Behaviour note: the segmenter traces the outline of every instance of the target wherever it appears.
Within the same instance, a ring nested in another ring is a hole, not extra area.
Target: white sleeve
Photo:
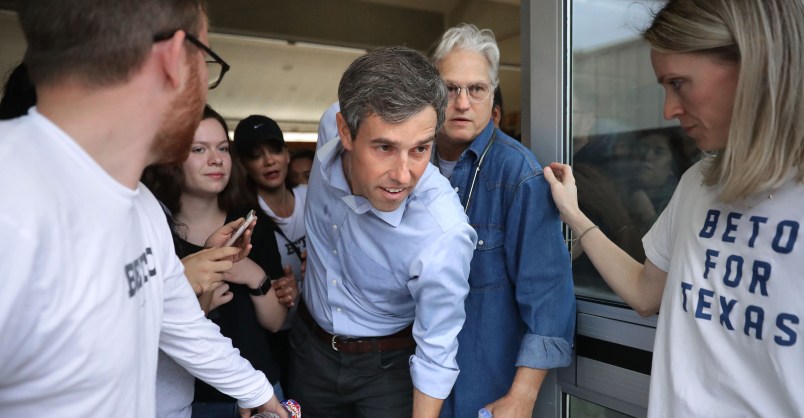
[[[642,240],[646,256],[654,265],[664,272],[668,272],[670,267],[670,261],[672,257],[672,250],[674,247],[674,240],[677,234],[675,232],[677,227],[673,221],[679,217],[679,212],[683,210],[683,206],[688,199],[685,195],[689,188],[690,175],[685,174],[674,191],[670,201],[646,234]],[[693,169],[697,170],[699,166],[694,166]]]
[[[221,335],[219,327],[205,318],[195,295],[184,274],[183,266],[178,258],[173,254],[172,259],[168,261],[164,283],[164,310],[159,344],[161,349],[192,374],[224,393],[239,400],[239,405],[244,408],[253,408],[266,403],[273,395],[273,388],[263,373],[254,369],[250,363],[239,355],[239,351],[232,346],[231,340]]]

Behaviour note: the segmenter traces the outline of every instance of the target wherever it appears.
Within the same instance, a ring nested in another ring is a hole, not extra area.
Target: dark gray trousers
[[[379,353],[346,354],[334,351],[330,344],[325,343],[315,336],[300,315],[295,315],[290,335],[291,357],[288,396],[297,400],[301,405],[304,418],[410,418],[412,414],[412,395],[413,389],[409,366],[409,358],[415,351],[415,347]]]

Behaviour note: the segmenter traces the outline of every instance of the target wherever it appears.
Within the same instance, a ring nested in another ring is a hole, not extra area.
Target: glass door
[[[662,120],[663,93],[654,76],[649,57],[649,47],[640,37],[640,32],[649,22],[653,11],[662,6],[663,1],[649,0],[571,0],[571,129],[571,157],[581,208],[609,238],[640,262],[646,260],[641,239],[667,204],[682,174],[698,157],[693,141],[683,136],[677,122]],[[573,249],[573,270],[577,297],[624,305],[621,299],[610,290],[580,248]]]
[[[645,256],[641,240],[667,204],[682,174],[698,158],[692,141],[683,136],[676,122],[663,120],[663,93],[655,78],[650,61],[650,48],[640,37],[640,31],[649,24],[653,11],[661,7],[664,0],[566,0],[569,9],[568,94],[569,98],[567,152],[576,180],[580,207],[608,237],[638,261],[644,262]],[[576,357],[571,368],[560,373],[559,381],[563,392],[563,417],[641,417],[646,416],[656,318],[641,318],[614,293],[600,276],[580,247],[572,248],[573,274],[578,302]]]

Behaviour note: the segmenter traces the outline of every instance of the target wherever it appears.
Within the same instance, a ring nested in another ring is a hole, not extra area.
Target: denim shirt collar
[[[476,161],[490,140],[495,127],[491,120],[479,135],[474,139],[470,145],[461,155],[458,160],[458,164],[462,164],[465,158],[472,158],[472,160],[468,162],[473,165],[475,160]],[[438,157],[437,152],[438,146],[436,142],[435,151],[431,157],[431,162],[437,166]]]
[[[496,128],[491,120],[484,129],[469,146],[466,151],[471,152],[475,161],[483,151],[490,140],[494,131]],[[467,153],[465,151],[464,155]]]
[[[363,214],[370,211],[379,218],[391,226],[395,227],[399,226],[402,220],[407,203],[414,197],[415,190],[408,196],[407,200],[396,209],[390,212],[386,212],[378,210],[372,206],[369,200],[361,196],[353,195],[344,174],[342,159],[342,155],[344,150],[339,138],[335,138],[327,143],[319,149],[320,157],[320,163],[322,179],[330,186],[342,192],[340,199],[352,210],[358,214]]]

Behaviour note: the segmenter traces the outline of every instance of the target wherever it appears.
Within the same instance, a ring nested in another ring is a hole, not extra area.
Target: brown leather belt
[[[317,324],[308,311],[306,307],[302,304],[298,310],[301,317],[310,328],[311,332],[320,340],[331,346],[333,350],[344,353],[354,354],[359,353],[382,352],[407,348],[414,347],[416,344],[412,334],[412,324],[402,330],[392,335],[377,337],[346,337],[333,335],[323,330]]]

